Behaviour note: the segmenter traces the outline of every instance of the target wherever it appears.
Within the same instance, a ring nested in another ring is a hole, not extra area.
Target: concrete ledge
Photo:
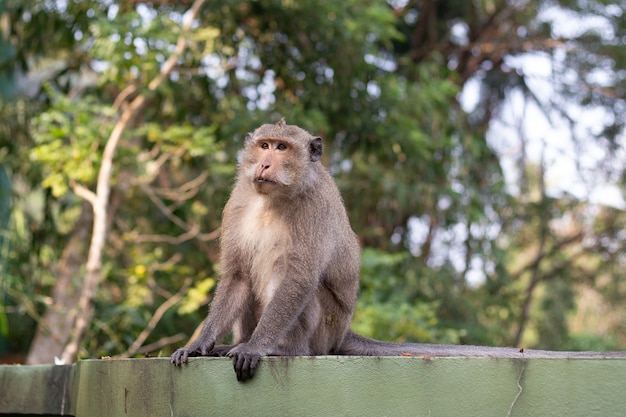
[[[0,366],[0,414],[71,415],[88,417],[109,416],[192,416],[219,415],[292,416],[500,416],[623,416],[626,409],[626,358],[561,358],[511,359],[497,358],[343,357],[327,357],[264,358],[254,380],[244,384],[237,383],[229,358],[191,358],[188,365],[176,369],[167,358],[116,360],[85,360],[68,366]]]

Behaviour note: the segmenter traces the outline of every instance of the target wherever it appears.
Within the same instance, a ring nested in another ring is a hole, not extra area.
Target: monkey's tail
[[[336,353],[340,355],[367,356],[400,356],[439,357],[486,357],[507,358],[552,357],[566,358],[577,357],[590,358],[588,357],[626,357],[626,352],[622,351],[616,352],[563,352],[504,347],[490,347],[466,345],[451,345],[416,343],[404,343],[386,342],[364,337],[353,332],[349,331],[344,340],[341,347]]]
[[[482,351],[482,354],[478,353],[484,348],[473,346],[461,346],[418,343],[406,343],[386,342],[368,338],[349,331],[344,340],[338,353],[342,355],[367,356],[486,356],[502,356],[503,353],[509,355],[514,352],[519,352],[514,349],[500,348],[487,348],[490,352]]]

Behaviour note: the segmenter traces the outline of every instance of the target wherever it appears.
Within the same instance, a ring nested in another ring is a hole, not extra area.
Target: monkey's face
[[[314,136],[297,126],[286,125],[282,118],[276,125],[264,124],[246,137],[244,148],[240,154],[239,179],[251,182],[258,193],[293,197],[311,187],[315,187],[315,167],[319,162],[322,152],[322,139]]]
[[[285,187],[289,187],[293,185],[299,173],[299,168],[302,164],[301,157],[292,143],[284,140],[271,138],[259,138],[251,144],[248,154],[250,158],[246,158],[246,165],[248,176],[252,181],[257,192],[267,194],[280,190],[285,191]]]

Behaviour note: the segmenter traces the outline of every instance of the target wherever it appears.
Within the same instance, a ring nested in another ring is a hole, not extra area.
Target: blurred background
[[[352,327],[359,333],[384,340],[508,346],[562,350],[626,349],[625,165],[626,77],[626,1],[582,0],[311,0],[219,1],[0,0],[0,359],[9,362],[56,363],[105,356],[165,356],[187,341],[206,314],[218,276],[218,242],[221,211],[233,184],[237,152],[247,131],[281,117],[325,138],[325,164],[338,183],[362,248],[362,287]]]

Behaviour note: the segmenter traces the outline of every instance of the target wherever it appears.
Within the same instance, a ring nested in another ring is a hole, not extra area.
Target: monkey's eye
[[[285,150],[287,149],[287,145],[284,144],[284,143],[280,143],[277,145],[277,149],[280,150]]]
[[[266,142],[262,142],[260,146],[261,146],[262,149],[269,149],[270,147],[268,143]]]

